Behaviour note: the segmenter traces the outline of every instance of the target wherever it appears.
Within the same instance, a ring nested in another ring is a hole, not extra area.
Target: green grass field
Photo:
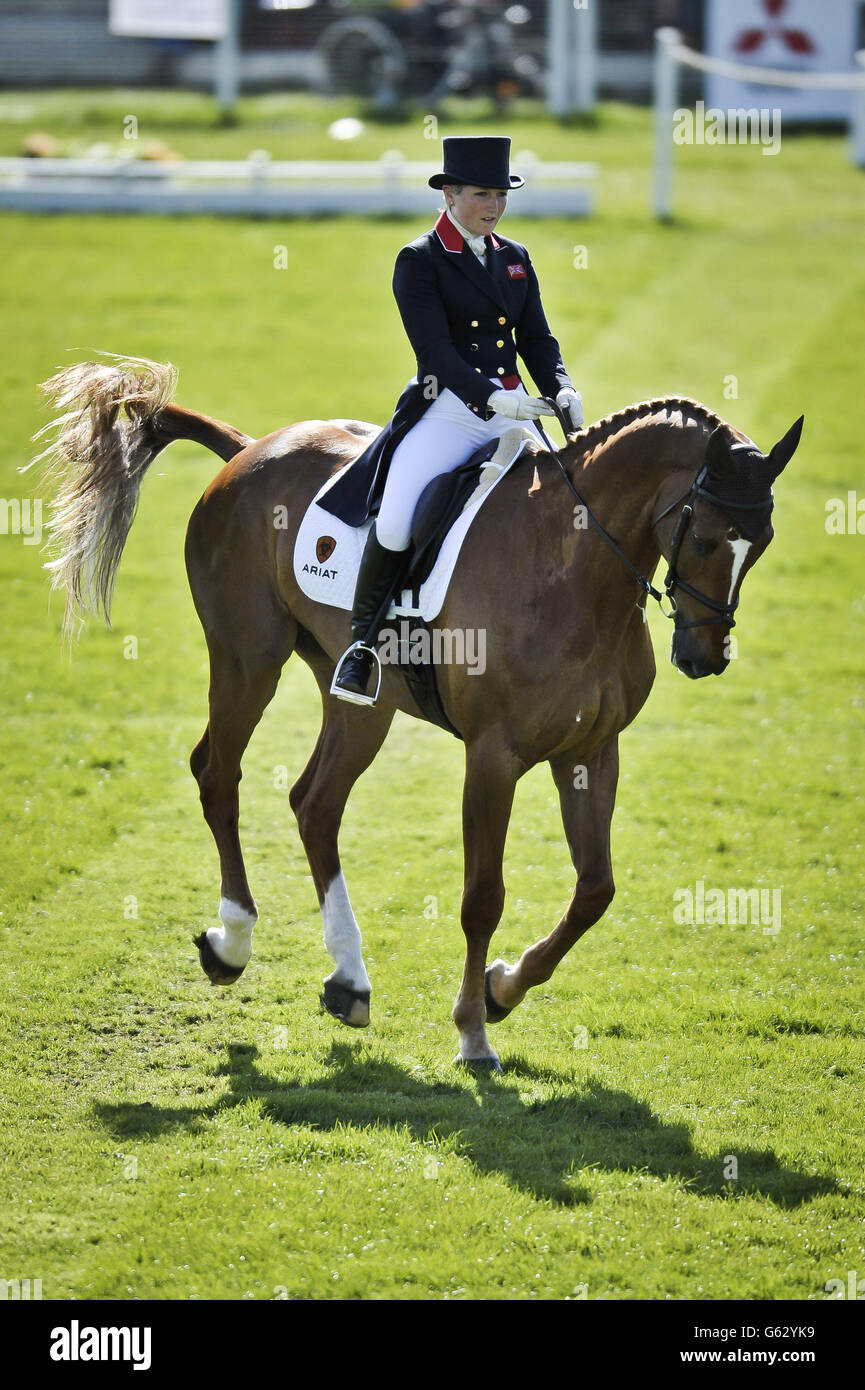
[[[861,250],[865,184],[838,137],[787,137],[777,159],[750,148],[679,150],[677,223],[660,228],[648,218],[649,117],[610,105],[593,129],[557,127],[527,108],[510,123],[515,149],[599,162],[599,214],[587,222],[521,220],[516,194],[503,231],[530,244],[550,320],[591,419],[647,395],[682,391],[705,401],[767,448],[804,411],[804,443],[776,487],[775,542],[744,585],[736,657],[723,679],[687,683],[668,666],[669,626],[653,615],[659,675],[647,708],[622,739],[622,774],[612,835],[618,894],[608,914],[494,1035],[505,1074],[481,1081],[451,1067],[458,1039],[448,1016],[461,972],[461,747],[446,734],[402,718],[350,802],[340,845],[373,983],[373,1027],[357,1036],[318,1011],[319,982],[329,969],[314,892],[287,798],[318,730],[318,694],[306,667],[292,661],[245,758],[240,810],[248,869],[261,914],[252,963],[233,992],[208,986],[190,937],[217,920],[218,864],[186,760],[206,721],[207,657],[182,570],[184,522],[218,462],[192,445],[174,445],[153,467],[120,572],[111,632],[92,623],[67,663],[37,546],[0,534],[2,587],[2,1018],[0,1278],[40,1278],[46,1299],[824,1299],[827,1280],[865,1277],[862,1108],[863,726],[865,719],[865,536],[826,533],[826,501],[864,487],[861,460],[865,279]],[[218,221],[5,215],[0,221],[6,348],[0,365],[2,498],[31,496],[30,436],[45,420],[35,383],[98,349],[175,361],[182,373],[178,401],[260,434],[292,420],[336,414],[384,421],[412,368],[388,285],[396,249],[424,229],[424,220]],[[124,113],[139,112],[142,132],[190,156],[337,154],[325,126],[350,108],[290,97],[244,101],[241,125],[221,131],[200,98],[20,93],[0,104],[0,152],[14,154],[28,129],[46,130],[71,147],[120,140]],[[538,767],[519,785],[505,865],[509,899],[493,951],[510,959],[553,926],[573,884],[549,771]],[[782,890],[782,925],[676,925],[674,892],[697,884]],[[369,127],[353,151],[425,153],[420,122]],[[450,130],[486,129],[473,110]],[[288,246],[289,270],[274,270],[274,246]],[[587,246],[588,268],[573,268],[576,245]]]

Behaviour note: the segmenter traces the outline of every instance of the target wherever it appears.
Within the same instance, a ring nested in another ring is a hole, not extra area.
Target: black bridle
[[[658,602],[660,610],[665,617],[675,620],[676,629],[681,630],[707,625],[722,624],[731,628],[735,625],[734,614],[739,604],[738,596],[733,604],[720,603],[687,583],[678,576],[677,567],[681,548],[690,524],[696,499],[700,497],[722,510],[729,502],[713,493],[704,485],[709,472],[707,465],[703,465],[688,490],[673,501],[651,523],[652,530],[679,505],[683,504],[672,539],[671,556],[662,593],[640,571],[595,517],[569,477],[556,450],[550,446],[557,464],[567,485],[584,511],[591,524],[632,573],[646,594]],[[680,619],[674,592],[678,588],[712,611],[716,616],[685,621]],[[735,501],[735,509],[752,511],[772,507],[771,489],[768,497],[756,502]],[[570,432],[570,425],[559,408],[550,400],[566,438]],[[670,603],[669,611],[663,608],[664,597]]]
[[[671,557],[664,583],[665,594],[672,604],[672,611],[665,616],[675,617],[677,610],[673,590],[678,588],[714,612],[718,616],[686,621],[677,620],[676,627],[681,630],[704,625],[723,624],[732,628],[736,624],[733,615],[739,604],[739,597],[731,604],[722,604],[711,598],[681,579],[677,572],[679,554],[692,517],[695,499],[701,497],[717,508],[723,509],[726,500],[711,492],[705,485],[708,469],[705,464],[697,475],[688,492],[679,497],[653,520],[652,529],[681,503],[684,502],[671,542]],[[735,501],[736,510],[754,511],[772,506],[771,492],[769,497],[753,502]]]

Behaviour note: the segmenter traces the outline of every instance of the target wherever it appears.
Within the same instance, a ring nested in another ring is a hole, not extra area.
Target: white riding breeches
[[[376,522],[376,533],[379,544],[392,551],[403,551],[409,546],[411,521],[422,490],[433,478],[460,467],[481,444],[498,439],[504,431],[519,422],[496,413],[487,421],[477,415],[446,387],[398,445],[392,457]],[[501,389],[501,383],[492,379],[490,389]],[[514,391],[523,395],[527,394],[521,384]]]

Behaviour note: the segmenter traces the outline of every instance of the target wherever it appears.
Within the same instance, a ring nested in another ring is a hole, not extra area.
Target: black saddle
[[[450,472],[437,476],[422,490],[411,523],[411,542],[405,567],[397,577],[394,588],[381,612],[382,621],[394,595],[411,589],[412,606],[419,607],[420,587],[429,577],[447,535],[477,485],[482,468],[492,458],[499,441],[490,441],[476,450],[466,462]],[[413,698],[429,719],[458,737],[463,737],[447,716],[440,697],[434,664],[416,664],[407,660],[399,664]],[[401,649],[410,650],[410,637],[416,630],[429,627],[423,618],[412,615],[398,618],[404,635],[408,629],[409,642]]]
[[[418,605],[420,587],[429,578],[445,539],[477,485],[482,468],[493,457],[499,441],[485,442],[467,461],[450,472],[437,476],[423,489],[414,512],[411,525],[411,557],[401,582],[401,590],[411,589],[414,606]]]
[[[404,567],[400,569],[371,629],[379,633],[392,600],[407,590],[411,590],[412,606],[418,608],[420,588],[431,573],[446,537],[478,482],[481,469],[493,457],[499,441],[494,440],[483,445],[456,469],[436,477],[422,491],[412,518],[411,539]],[[416,702],[428,718],[458,738],[463,738],[447,716],[439,694],[434,664],[417,663],[407,659],[399,661],[399,667]],[[416,630],[429,627],[424,619],[414,615],[399,615],[401,635],[409,640],[399,643],[399,651],[411,651],[411,637]]]

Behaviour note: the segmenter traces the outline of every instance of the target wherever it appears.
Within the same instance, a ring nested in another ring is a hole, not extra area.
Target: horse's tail
[[[178,380],[175,367],[141,358],[123,358],[105,354],[107,361],[82,363],[63,370],[41,385],[60,414],[33,438],[53,434],[50,445],[28,465],[43,463],[43,481],[61,484],[51,510],[50,537],[52,588],[63,588],[67,598],[62,630],[67,638],[88,614],[102,610],[108,626],[116,572],[136,512],[142,477],[157,455],[175,438],[189,438],[205,445],[227,461],[252,440],[231,426],[170,404]]]

